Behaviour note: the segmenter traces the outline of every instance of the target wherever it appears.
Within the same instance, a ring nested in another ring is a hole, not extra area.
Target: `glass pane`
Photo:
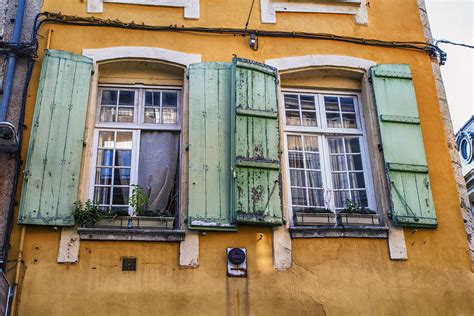
[[[326,111],[339,111],[338,98],[336,97],[330,97],[326,96],[325,98],[324,96],[324,100]]]
[[[342,111],[349,112],[355,112],[354,105],[354,100],[353,98],[345,97],[341,97],[340,99],[341,109]]]
[[[351,170],[363,170],[362,164],[362,160],[360,155],[348,155],[347,157],[348,169]]]
[[[300,126],[301,124],[300,117],[300,113],[297,111],[286,111],[286,123],[287,125],[296,126]]]
[[[329,138],[328,141],[329,145],[330,153],[344,153],[343,139],[341,138]]]
[[[364,176],[363,172],[359,172],[355,173],[350,173],[349,176],[350,180],[350,184],[351,188],[365,188],[365,183]]]
[[[100,121],[103,122],[115,122],[116,120],[116,109],[115,107],[103,106],[101,108]]]
[[[318,152],[319,151],[318,144],[318,140],[316,136],[304,136],[305,148],[306,151]]]
[[[134,98],[135,92],[133,91],[120,91],[119,100],[119,105],[134,105]]]
[[[332,173],[331,175],[334,189],[347,189],[349,188],[347,180],[347,174],[345,173]]]
[[[106,148],[113,148],[114,146],[114,132],[102,131],[100,132],[99,133],[99,147]]]
[[[288,135],[287,137],[288,145],[288,150],[302,150],[302,147],[301,136],[292,135]]]
[[[161,92],[153,92],[153,105],[156,106],[160,106]]]
[[[368,207],[368,203],[366,191],[364,190],[358,190],[356,191],[352,191],[353,201],[354,199],[355,203],[359,205],[359,206]]]
[[[301,109],[304,110],[315,110],[315,105],[314,96],[310,95],[301,95],[300,97],[301,105]]]
[[[358,138],[345,138],[346,148],[347,153],[360,153],[360,149],[359,140]]]
[[[285,108],[288,109],[294,109],[298,110],[299,109],[298,96],[296,95],[284,95]]]
[[[153,101],[153,94],[154,93],[146,91],[148,92],[145,92],[145,106],[152,106],[154,104]]]
[[[316,113],[317,112],[309,112],[303,111],[302,114],[303,126],[317,126]]]
[[[289,155],[289,164],[290,168],[299,168],[303,169],[304,168],[303,157],[303,153],[297,152],[290,152]]]
[[[126,205],[128,204],[129,196],[129,187],[123,188],[119,187],[121,188],[113,188],[112,204],[117,205]]]
[[[116,105],[117,103],[117,91],[115,90],[103,90],[102,92],[101,105]]]
[[[334,171],[344,171],[348,169],[346,169],[345,156],[343,155],[332,155],[331,157],[330,155],[331,170]]]
[[[117,150],[116,153],[115,162],[115,166],[121,166],[130,167],[131,165],[131,161],[132,151],[130,150]]]
[[[159,124],[160,122],[160,109],[158,108],[146,108],[145,111],[145,117],[144,119],[145,123],[152,123]]]
[[[113,166],[113,150],[102,149],[98,149],[97,156],[97,165],[100,166]]]
[[[318,190],[310,189],[308,190],[309,198],[309,205],[311,206],[324,207],[323,190]]]
[[[109,187],[96,187],[94,191],[94,202],[98,204],[110,204],[110,196],[111,188]]]
[[[112,181],[112,168],[96,168],[96,171],[95,184],[100,185],[111,185]]]
[[[129,123],[133,123],[134,109],[135,108],[125,107],[119,107],[118,112],[118,122]]]
[[[130,185],[130,169],[128,168],[118,168],[114,169],[114,185]]]
[[[342,126],[341,123],[340,114],[338,113],[331,113],[327,112],[326,114],[327,122],[328,127],[333,128],[339,128]]]
[[[162,95],[163,100],[162,101],[162,106],[165,107],[177,107],[178,101],[177,94],[178,96],[177,92],[163,92]]]
[[[344,128],[357,128],[356,114],[343,114],[342,116],[343,120]]]
[[[132,133],[130,132],[117,132],[116,147],[118,149],[132,149]]]
[[[320,169],[320,165],[319,154],[307,153],[305,154],[306,158],[306,168],[309,169],[315,169],[319,170]]]
[[[292,188],[291,190],[292,200],[292,204],[295,205],[307,205],[306,190],[307,189],[298,189]]]
[[[307,171],[308,181],[308,187],[314,187],[321,188],[322,186],[322,179],[321,172],[313,171]]]
[[[304,170],[290,170],[290,180],[291,186],[306,187],[305,174]]]
[[[169,108],[163,108],[162,111],[163,118],[162,119],[162,123],[165,124],[176,124],[177,122],[177,109]]]
[[[350,196],[348,191],[335,191],[334,193],[335,207],[341,209],[341,208],[345,208],[348,200],[350,199]]]

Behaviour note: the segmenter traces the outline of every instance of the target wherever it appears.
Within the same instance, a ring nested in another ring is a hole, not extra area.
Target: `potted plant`
[[[351,200],[347,200],[346,206],[338,215],[339,218],[342,225],[354,225],[375,226],[380,225],[380,218],[377,213],[377,212],[370,209],[366,207],[361,206]]]
[[[294,212],[294,222],[296,226],[308,226],[329,225],[336,225],[336,217],[334,213],[330,209],[326,208],[320,208],[312,207],[310,208],[305,208]]]
[[[94,226],[99,223],[103,216],[103,214],[99,206],[95,204],[92,201],[88,200],[84,203],[78,201],[74,202],[74,210],[73,214],[77,222],[83,227],[89,228]]]

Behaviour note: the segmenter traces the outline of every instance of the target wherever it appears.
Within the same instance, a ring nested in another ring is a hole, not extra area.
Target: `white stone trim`
[[[187,230],[186,233],[185,240],[180,243],[180,247],[179,266],[186,268],[195,268],[199,266],[199,232]]]
[[[87,0],[87,13],[103,13],[103,3],[110,3],[133,4],[155,6],[180,7],[184,7],[184,18],[189,19],[200,19],[200,0]]]
[[[57,261],[58,263],[71,264],[77,263],[79,258],[80,239],[75,227],[64,227],[61,229],[61,233]]]
[[[265,63],[276,68],[280,71],[300,69],[314,67],[321,67],[326,66],[335,67],[354,68],[368,71],[371,67],[376,65],[376,63],[372,61],[364,59],[346,56],[332,55],[307,55],[303,56],[289,57],[265,60]]]
[[[366,0],[338,0],[337,3],[331,4],[306,3],[284,2],[274,2],[270,0],[260,0],[261,12],[261,23],[276,24],[276,12],[298,12],[321,13],[346,14],[355,16],[356,23],[366,25],[368,24],[368,17]]]
[[[279,226],[274,228],[272,236],[273,238],[273,265],[275,270],[280,271],[285,271],[291,268],[292,262],[292,246],[291,237],[287,226]]]

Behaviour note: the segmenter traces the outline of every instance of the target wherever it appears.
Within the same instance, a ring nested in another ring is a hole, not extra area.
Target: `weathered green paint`
[[[230,143],[231,139],[230,132],[231,103],[231,63],[200,63],[191,65],[189,69],[189,179],[188,224],[191,229],[210,230],[235,230],[236,228],[232,223],[232,218],[230,210],[230,189],[229,184],[231,180],[230,152],[231,148]]]
[[[415,93],[410,69],[408,65],[395,65],[381,65],[371,68],[371,74],[379,121],[384,157],[389,176],[391,197],[393,206],[392,219],[394,224],[400,226],[423,227],[437,227],[437,220],[429,181],[429,177]]]
[[[77,190],[80,173],[85,123],[92,66],[92,60],[86,57],[63,51],[47,50],[45,54],[36,101],[35,111],[25,171],[18,224],[25,224],[64,226],[74,225],[73,204],[77,199]]]
[[[232,99],[233,116],[232,123],[232,166],[234,173],[231,189],[234,193],[232,204],[236,218],[236,222],[241,223],[272,225],[283,225],[280,191],[280,159],[279,144],[277,74],[275,69],[262,64],[246,60],[235,58],[233,62],[232,73],[233,84]]]

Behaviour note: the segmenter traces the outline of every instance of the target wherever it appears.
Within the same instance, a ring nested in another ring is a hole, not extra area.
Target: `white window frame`
[[[282,104],[284,136],[284,151],[286,160],[285,171],[287,181],[286,186],[288,194],[288,200],[287,205],[290,217],[290,225],[294,227],[294,216],[292,198],[289,159],[289,155],[287,135],[306,135],[317,136],[319,147],[322,181],[324,189],[332,192],[331,175],[331,171],[329,153],[329,146],[327,140],[327,136],[343,136],[351,137],[358,136],[364,173],[365,188],[367,196],[368,208],[376,211],[380,215],[380,211],[375,208],[377,208],[372,178],[372,173],[368,149],[367,138],[361,102],[361,97],[360,93],[345,91],[317,90],[309,89],[297,89],[283,88],[281,100],[284,100],[285,94],[293,94],[314,95],[316,100],[317,107],[316,111],[317,121],[317,127],[296,126],[290,126],[286,124],[286,111],[284,101]],[[354,105],[356,115],[357,129],[340,128],[325,128],[326,122],[326,112],[324,108],[324,96],[354,96],[356,101]],[[330,194],[329,207],[335,215],[335,208],[334,195]]]
[[[94,202],[95,176],[97,164],[97,159],[99,136],[99,132],[104,131],[109,131],[132,132],[132,152],[130,174],[130,187],[135,184],[138,184],[138,177],[139,157],[141,133],[142,130],[171,131],[181,132],[182,120],[183,87],[175,86],[150,86],[137,84],[133,85],[109,84],[99,84],[96,102],[96,114],[94,120],[94,126],[92,152],[92,158],[90,166],[90,170],[88,198]],[[134,118],[134,123],[106,122],[100,122],[101,102],[102,91],[107,88],[111,89],[136,90]],[[144,123],[144,93],[151,90],[168,91],[178,91],[177,106],[177,124],[162,124]],[[133,216],[133,209],[128,205],[128,213]],[[129,199],[133,191],[129,190]],[[177,166],[181,169],[181,163]]]
[[[333,0],[334,3],[302,3],[288,2],[283,0],[279,2],[277,2],[270,0],[260,0],[261,12],[261,23],[276,24],[276,12],[282,12],[326,13],[339,14],[354,15],[356,23],[364,25],[368,25],[367,0]]]

